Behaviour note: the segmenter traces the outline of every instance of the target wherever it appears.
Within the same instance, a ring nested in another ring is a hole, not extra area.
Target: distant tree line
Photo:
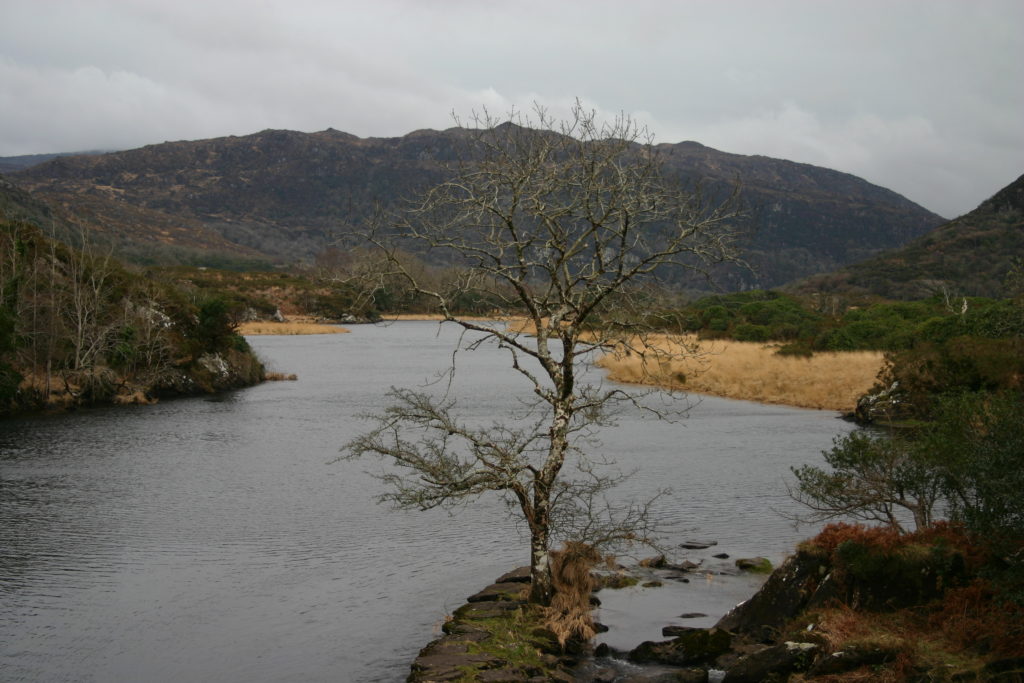
[[[653,311],[650,315],[661,320],[663,326],[694,333],[705,339],[727,338],[755,342],[782,342],[792,346],[782,352],[846,351],[861,350],[901,351],[912,348],[923,340],[938,342],[965,335],[994,339],[1021,335],[1024,331],[1024,315],[1012,298],[995,299],[936,295],[924,300],[904,302],[873,301],[854,305],[829,297],[796,297],[776,291],[753,290],[744,292],[707,296],[672,310]]]

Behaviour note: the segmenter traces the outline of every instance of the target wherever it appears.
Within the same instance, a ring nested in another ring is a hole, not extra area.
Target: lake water
[[[7,681],[275,681],[400,681],[419,648],[434,637],[445,615],[499,574],[528,561],[527,544],[496,499],[483,500],[455,513],[394,511],[374,503],[382,485],[371,475],[383,466],[372,460],[333,462],[343,444],[368,426],[357,415],[382,409],[390,386],[423,387],[448,365],[458,338],[451,326],[406,322],[385,326],[359,326],[347,335],[252,338],[251,342],[272,370],[299,374],[299,381],[270,383],[215,398],[200,398],[0,422],[0,679]],[[714,552],[779,559],[810,531],[797,529],[774,510],[793,510],[784,490],[790,466],[819,461],[834,436],[851,428],[833,413],[704,398],[683,422],[670,425],[628,410],[596,449],[639,471],[621,495],[670,486],[675,492],[659,502],[669,544],[696,537],[718,540]],[[605,599],[600,618],[614,628],[606,638],[621,646],[650,637],[648,630],[684,611],[706,611],[709,621],[752,591],[750,580],[709,577],[662,589],[630,589]],[[529,392],[500,349],[488,346],[459,354],[453,394],[473,420],[507,416]]]

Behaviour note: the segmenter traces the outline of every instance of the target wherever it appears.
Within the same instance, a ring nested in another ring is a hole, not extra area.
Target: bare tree
[[[666,179],[648,132],[625,115],[605,124],[577,103],[569,119],[558,122],[539,106],[531,118],[514,113],[502,121],[484,112],[460,128],[467,148],[451,179],[426,192],[408,211],[371,238],[413,290],[432,299],[445,320],[461,326],[478,343],[495,342],[509,353],[511,364],[531,385],[537,402],[516,421],[481,427],[468,425],[454,416],[455,401],[409,390],[393,390],[394,405],[378,421],[376,428],[346,445],[349,457],[372,454],[391,459],[398,467],[383,477],[393,486],[385,498],[400,506],[426,508],[456,505],[488,491],[499,492],[522,517],[531,535],[532,603],[548,604],[552,595],[549,549],[556,536],[572,536],[572,540],[610,543],[642,537],[648,518],[646,505],[606,506],[605,493],[619,477],[598,472],[602,463],[582,448],[596,426],[607,424],[615,406],[637,397],[624,389],[583,382],[579,373],[595,351],[615,347],[627,353],[680,353],[685,346],[650,345],[640,336],[646,282],[683,270],[704,274],[713,264],[737,260],[734,248],[738,211],[734,194],[709,206],[700,195]],[[461,275],[442,289],[433,289],[402,264],[402,250],[444,257]],[[461,317],[458,306],[468,295],[493,301],[497,313],[524,317],[524,324],[495,324]]]

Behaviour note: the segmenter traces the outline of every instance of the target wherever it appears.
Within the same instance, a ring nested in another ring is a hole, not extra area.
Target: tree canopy
[[[647,132],[625,115],[605,124],[577,104],[568,120],[558,122],[538,107],[531,118],[514,113],[502,121],[483,112],[462,128],[467,149],[451,178],[425,192],[402,214],[382,223],[368,239],[385,254],[392,272],[404,278],[412,290],[433,300],[442,317],[473,335],[473,344],[495,342],[509,353],[510,363],[530,385],[537,402],[516,419],[507,416],[482,429],[459,422],[452,399],[396,388],[393,408],[376,418],[376,427],[347,445],[349,455],[380,454],[398,466],[384,477],[394,486],[386,498],[398,505],[423,508],[456,504],[489,491],[499,492],[521,515],[531,535],[532,601],[546,604],[552,596],[549,551],[554,538],[604,544],[644,537],[648,520],[646,505],[604,505],[605,493],[619,478],[602,470],[603,463],[585,450],[582,439],[609,420],[611,408],[634,397],[622,388],[581,382],[580,370],[597,348],[652,355],[637,313],[650,303],[647,285],[680,269],[706,275],[714,264],[738,260],[734,249],[739,215],[734,195],[711,203],[694,188],[682,188],[667,178]],[[426,251],[443,256],[460,273],[440,290],[421,280],[402,255]],[[494,317],[518,316],[515,322],[479,321],[457,313],[467,296],[492,303]]]

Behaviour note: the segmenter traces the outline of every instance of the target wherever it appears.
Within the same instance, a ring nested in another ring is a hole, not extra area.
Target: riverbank
[[[423,648],[412,664],[408,681],[586,681],[609,683],[673,681],[749,683],[768,681],[1017,681],[1024,680],[1020,610],[998,598],[997,590],[983,578],[987,560],[983,548],[952,526],[936,527],[912,534],[834,523],[804,542],[745,599],[706,627],[665,622],[659,636],[622,649],[602,643],[575,641],[562,648],[537,609],[525,603],[530,571],[525,567],[498,578],[495,583],[472,596],[443,623],[444,635]],[[622,589],[664,591],[672,583],[714,575],[710,568],[690,561],[674,566],[660,556],[632,568],[602,568],[591,573],[595,616],[622,619],[621,610],[604,611],[603,598]],[[768,564],[762,557],[734,561],[733,577]],[[675,605],[676,611],[692,609],[682,600]],[[678,620],[708,615],[686,612]],[[599,633],[613,625],[597,623]]]
[[[884,353],[870,351],[848,352],[818,352],[808,357],[779,355],[778,345],[728,340],[702,341],[690,338],[681,343],[663,335],[656,335],[646,342],[656,350],[646,361],[637,354],[615,352],[598,358],[597,365],[608,371],[610,379],[624,383],[641,384],[769,404],[781,404],[806,408],[852,412],[859,397],[871,389],[884,363]],[[658,350],[676,357],[668,360],[659,360]]]
[[[597,365],[607,371],[610,379],[625,383],[655,386],[675,391],[684,391],[755,402],[852,413],[859,398],[873,387],[884,363],[884,353],[871,351],[845,352],[818,352],[809,357],[778,355],[779,344],[727,340],[701,341],[692,336],[681,343],[666,335],[654,335],[647,340],[648,345],[679,358],[666,361],[652,360],[645,361],[635,354],[609,353],[598,358]],[[346,333],[351,330],[336,325],[300,319],[284,322],[260,321],[241,323],[237,331],[244,335],[297,335]],[[382,322],[430,321],[439,322],[444,318],[436,314],[399,314],[386,317]],[[529,327],[519,319],[509,318],[509,322],[519,321],[522,331],[529,333]],[[466,319],[482,321],[494,320],[494,317],[479,316]]]
[[[259,321],[243,322],[238,325],[237,332],[244,336],[273,335],[304,335],[349,333],[349,330],[338,325],[301,320],[293,320],[284,322],[268,321]]]
[[[879,351],[817,352],[809,356],[779,355],[780,343],[761,343],[726,340],[705,341],[689,336],[680,341],[668,335],[650,335],[645,342],[656,350],[646,363],[636,354],[608,353],[598,358],[596,365],[606,370],[613,381],[764,403],[849,413],[855,409],[859,398],[872,389],[884,364],[884,353]],[[425,314],[392,316],[389,320],[440,321],[442,316]],[[518,325],[518,331],[530,334],[533,328],[524,318],[510,318],[509,323]],[[677,358],[660,362],[667,355]],[[482,317],[470,319],[489,320],[493,318]]]
[[[164,398],[208,395],[255,385],[268,379],[263,363],[246,347],[244,350],[230,349],[200,355],[190,362],[145,369],[132,373],[102,365],[82,370],[50,374],[25,372],[6,413],[0,409],[0,417],[24,414],[66,412],[77,408],[110,405],[152,405]]]

